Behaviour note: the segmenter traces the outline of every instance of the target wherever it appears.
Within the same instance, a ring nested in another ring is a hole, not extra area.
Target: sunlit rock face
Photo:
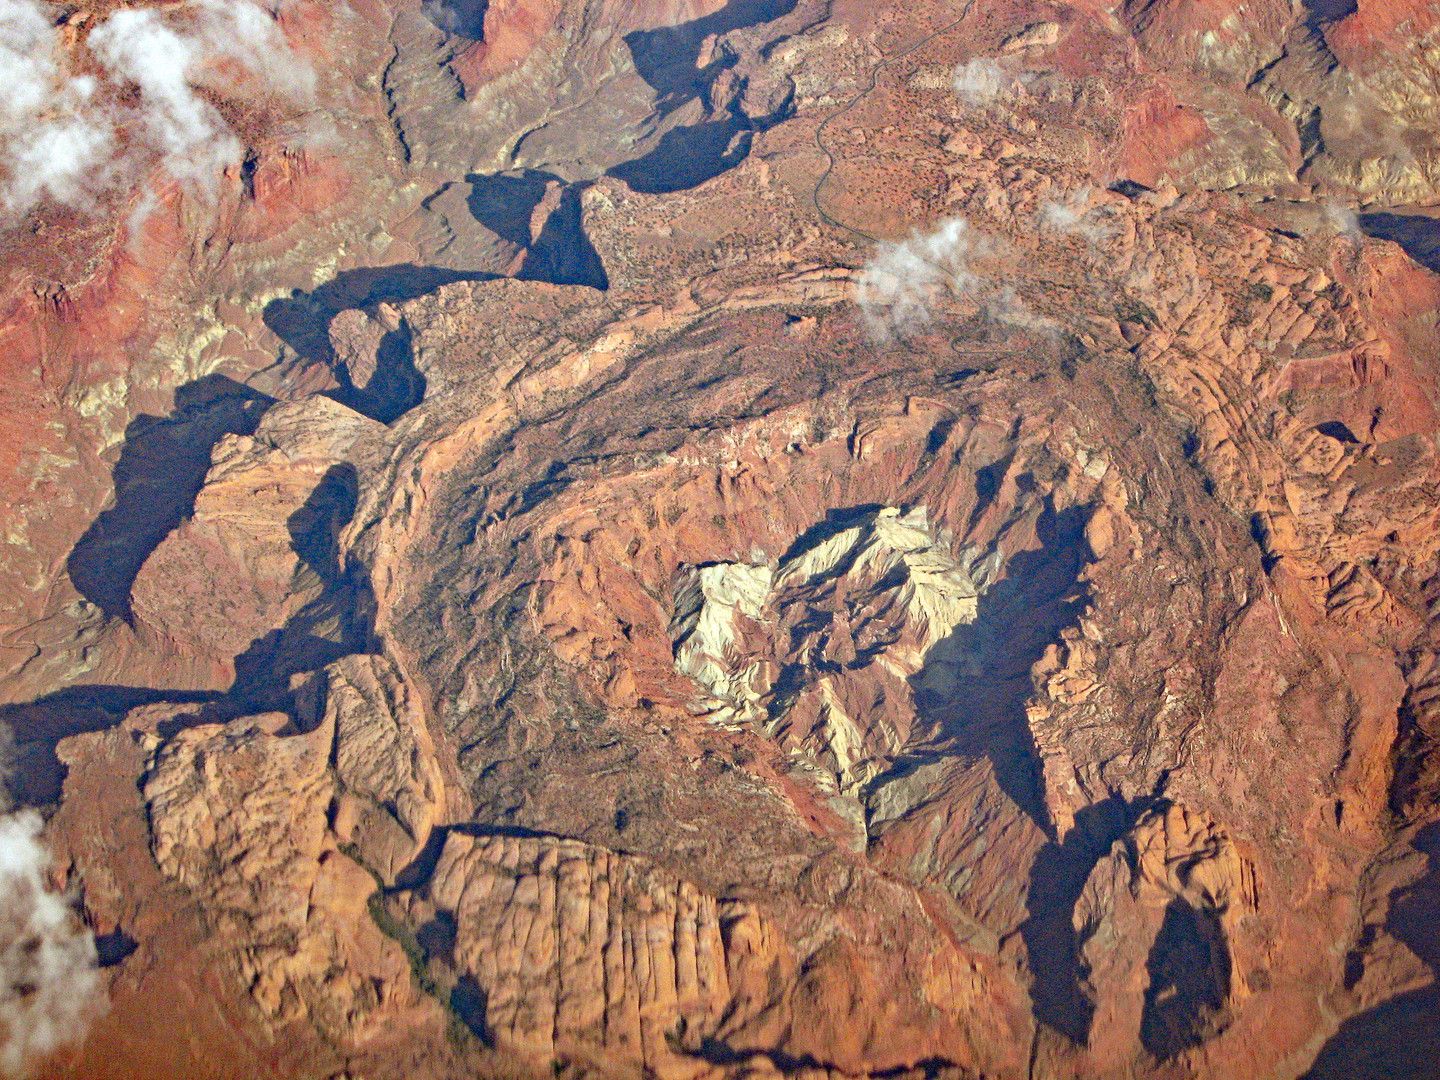
[[[706,719],[718,724],[754,723],[793,754],[799,766],[826,774],[840,792],[852,794],[910,745],[936,733],[910,729],[917,716],[915,694],[952,695],[963,674],[963,657],[951,635],[977,618],[979,590],[966,567],[930,529],[923,506],[905,514],[892,507],[861,514],[857,523],[798,540],[775,567],[720,563],[688,569],[677,585],[672,633],[676,641],[676,668],[708,690]]]
[[[8,800],[45,811],[46,897],[75,945],[70,975],[110,997],[85,1038],[41,1061],[35,1039],[5,1059],[48,1077],[589,1078],[876,1080],[1361,1080],[1434,1071],[1440,889],[1440,464],[1436,434],[1440,235],[1435,224],[1434,20],[1423,5],[1361,3],[829,4],[818,0],[81,4],[0,3],[54,49],[24,68],[56,83],[37,114],[52,127],[82,98],[133,119],[160,84],[114,85],[116,25],[174,34],[191,66],[163,85],[207,119],[208,151],[177,162],[137,127],[115,160],[143,168],[82,207],[48,195],[0,232],[0,608]],[[261,20],[216,43],[240,10]]]

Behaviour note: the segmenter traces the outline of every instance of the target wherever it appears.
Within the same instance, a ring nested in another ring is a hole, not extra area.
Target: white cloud
[[[989,242],[958,217],[943,221],[932,233],[915,235],[903,242],[882,241],[874,257],[866,265],[857,281],[857,298],[867,329],[876,340],[886,340],[922,329],[932,321],[934,308],[946,292],[956,295],[966,292],[975,280],[969,268],[971,258],[986,251]]]
[[[133,117],[145,142],[162,154],[165,169],[175,178],[191,182],[211,193],[224,165],[239,161],[240,143],[213,107],[193,90],[190,78],[200,62],[203,41],[180,35],[163,23],[152,9],[126,9],[117,11],[89,36],[91,50],[119,80],[136,84],[140,90],[141,102]]]
[[[195,192],[212,196],[222,169],[239,163],[242,144],[216,109],[198,90],[204,87],[232,97],[279,98],[303,107],[314,102],[315,73],[291,51],[268,7],[255,0],[197,0],[171,8],[120,8],[89,32],[88,45],[101,70],[98,77],[68,72],[54,5],[35,0],[0,0],[0,199],[9,217],[20,217],[45,198],[86,210],[101,193],[140,179],[157,158],[165,171]],[[139,100],[124,100],[116,91],[133,85]]]
[[[1095,244],[1101,244],[1110,239],[1114,233],[1113,226],[1103,220],[1104,210],[1092,204],[1095,191],[1092,187],[1082,186],[1055,199],[1046,200],[1040,205],[1038,217],[1041,226],[1058,231],[1077,234]]]
[[[1358,242],[1364,237],[1357,212],[1350,208],[1338,204],[1326,202],[1324,206],[1324,221],[1329,230]]]
[[[6,211],[19,217],[46,196],[69,205],[88,206],[104,182],[105,165],[113,153],[114,141],[112,125],[92,110],[97,83],[92,77],[66,78],[59,65],[52,11],[35,0],[0,0],[0,168],[4,174],[0,194]]]
[[[979,107],[991,104],[1020,90],[1029,79],[1030,75],[1011,71],[990,57],[978,57],[958,66],[954,73],[952,83],[954,92],[961,102],[972,107]]]
[[[1041,222],[1049,227],[1062,231],[1071,231],[1081,224],[1088,210],[1087,200],[1089,191],[1084,190],[1067,194],[1062,199],[1046,200],[1040,207]]]
[[[973,229],[964,218],[954,217],[943,220],[930,233],[916,233],[903,242],[883,241],[856,281],[856,297],[867,332],[879,343],[902,339],[926,328],[934,319],[937,308],[953,300],[972,304],[992,321],[1032,329],[1048,328],[1048,321],[1031,311],[1009,285],[1000,285],[982,264],[1006,250],[1002,241]]]
[[[1058,329],[1054,321],[1032,310],[1010,285],[998,289],[987,298],[984,305],[984,312],[989,319],[1000,324],[1044,335],[1054,335]]]
[[[278,4],[263,3],[257,0],[194,0],[194,6],[199,14],[198,33],[207,58],[226,57],[251,77],[254,87],[301,105],[313,103],[317,82],[315,70],[295,54],[280,30],[275,15]],[[227,75],[222,65],[206,64],[195,74],[201,85],[223,85]]]
[[[10,1078],[26,1077],[40,1058],[82,1037],[103,1003],[93,938],[78,922],[66,901],[47,887],[50,857],[40,840],[41,818],[32,810],[0,817],[0,1075]]]
[[[47,53],[47,43],[52,33],[51,21],[39,4],[25,0],[5,0],[0,6],[0,58],[6,71],[7,93],[0,97],[0,112],[7,121],[32,114],[40,109],[47,96],[48,82],[54,75],[54,58]]]

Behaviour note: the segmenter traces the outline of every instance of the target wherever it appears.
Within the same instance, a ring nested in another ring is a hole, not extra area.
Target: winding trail
[[[976,0],[966,0],[957,18],[921,39],[902,51],[881,60],[872,68],[868,85],[847,104],[821,122],[815,133],[816,144],[827,159],[826,167],[817,181],[812,194],[812,202],[819,217],[828,225],[843,229],[870,243],[879,243],[877,238],[831,216],[821,205],[820,193],[836,166],[835,155],[825,142],[823,137],[827,128],[835,121],[845,115],[876,89],[880,73],[888,66],[913,54],[933,40],[959,25],[968,15]]]

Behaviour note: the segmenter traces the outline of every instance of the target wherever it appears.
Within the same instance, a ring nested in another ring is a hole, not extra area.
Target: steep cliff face
[[[17,612],[8,695],[13,799],[53,809],[47,834],[109,963],[110,1013],[45,1075],[1256,1078],[1433,1074],[1440,751],[1436,280],[1431,270],[1425,153],[1388,172],[1371,120],[1337,115],[1345,100],[1425,139],[1426,11],[1144,4],[878,8],[793,2],[492,4],[357,8],[348,30],[298,5],[286,33],[336,64],[334,93],[369,134],[312,169],[235,178],[258,192],[202,258],[181,215],[149,251],[161,300],[122,335],[118,299],[10,324],[61,341],[73,388],[95,387],[83,341],[134,348],[160,317],[185,363],[118,366],[113,410],[67,433],[54,476],[75,498],[44,518],[15,501]],[[85,441],[123,429],[108,493]],[[1362,28],[1404,41],[1394,65],[1378,63]],[[132,417],[161,391],[175,393],[168,417]]]

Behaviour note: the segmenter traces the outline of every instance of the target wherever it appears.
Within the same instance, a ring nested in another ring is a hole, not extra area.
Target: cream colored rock
[[[224,935],[223,951],[230,955],[256,1004],[275,1022],[303,1020],[336,1037],[362,1042],[398,1017],[428,1011],[410,981],[408,962],[398,945],[381,934],[366,906],[378,886],[368,871],[336,850],[326,825],[336,782],[329,766],[337,723],[333,717],[310,732],[297,732],[283,713],[189,728],[155,748],[144,784],[157,863],[166,875],[183,885],[214,914]]]
[[[389,659],[377,654],[359,654],[340,659],[324,670],[322,726],[335,731],[335,776],[340,789],[354,804],[343,826],[338,819],[335,828],[342,842],[353,844],[362,861],[389,884],[422,850],[444,806],[444,782],[423,712],[411,687]]]
[[[484,995],[485,1037],[538,1065],[567,1056],[599,1056],[664,1077],[702,1076],[711,1071],[694,1052],[725,1029],[743,1029],[758,1011],[773,1003],[774,977],[786,968],[785,951],[750,904],[718,901],[641,860],[570,840],[450,834],[424,899],[455,922],[452,978],[472,978]]]
[[[908,699],[910,679],[927,692],[954,693],[959,658],[947,638],[960,626],[975,620],[979,591],[964,563],[951,553],[947,539],[931,529],[924,506],[906,512],[887,507],[798,549],[775,566],[722,563],[687,569],[676,588],[670,631],[675,643],[675,667],[710,691],[709,715],[714,723],[758,723],[791,750],[822,786],[850,794],[902,746],[906,736],[885,713],[885,697]],[[774,681],[782,668],[790,671],[790,683],[781,691]]]
[[[269,409],[253,436],[226,436],[216,445],[205,484],[196,497],[193,515],[161,543],[141,568],[131,592],[135,617],[146,632],[196,649],[218,662],[230,662],[322,594],[324,576],[336,570],[324,562],[353,500],[357,462],[366,462],[368,445],[383,427],[327,397],[316,396]]]

